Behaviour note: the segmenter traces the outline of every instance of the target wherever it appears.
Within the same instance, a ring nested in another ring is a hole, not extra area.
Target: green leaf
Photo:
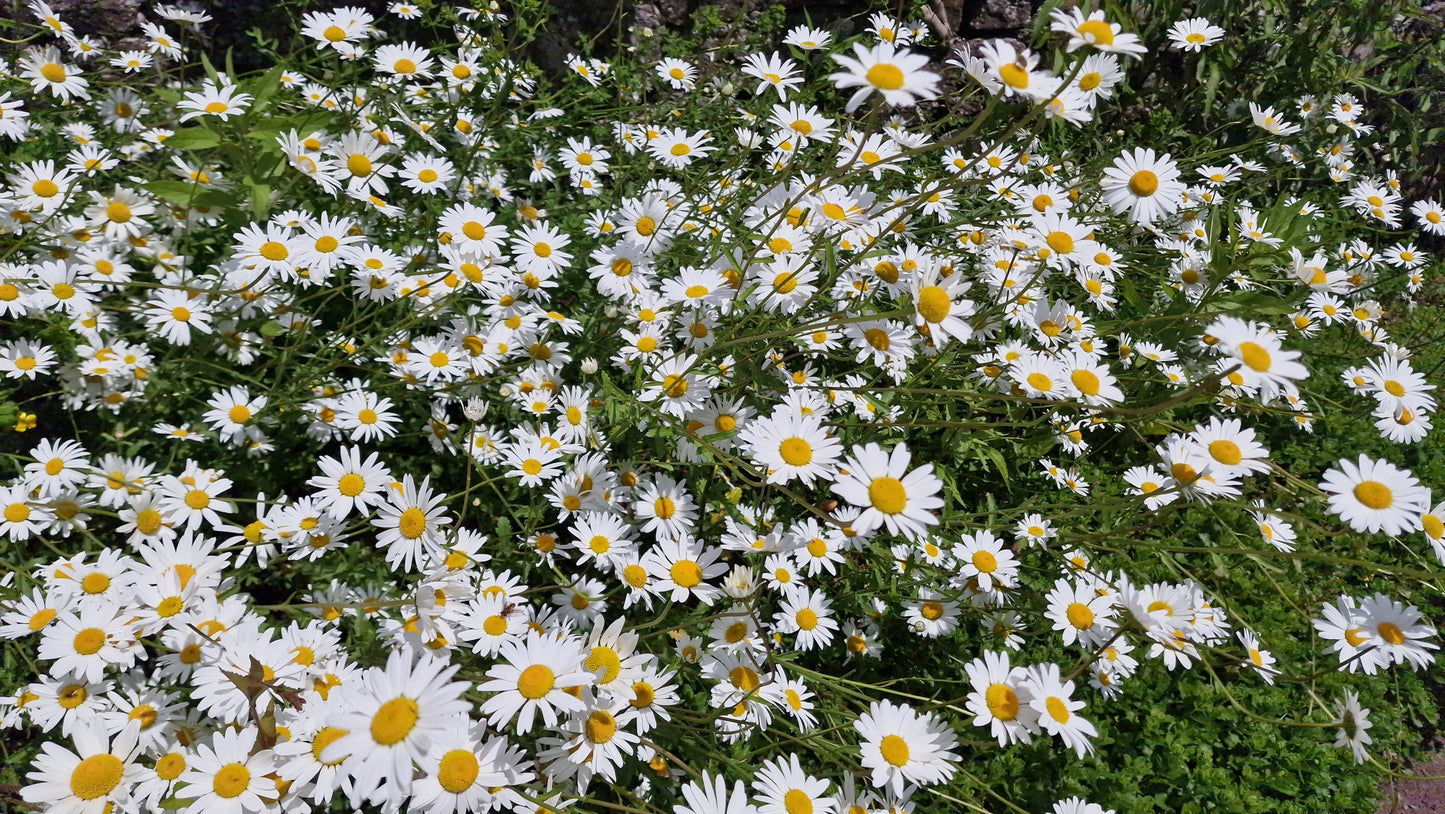
[[[252,181],[248,179],[246,185],[251,189],[251,206],[254,217],[258,220],[265,220],[268,216],[270,204],[271,186],[267,184]]]
[[[201,59],[202,65],[209,79],[216,84],[220,84],[220,78],[219,74],[205,52],[201,52]]]
[[[207,149],[216,147],[223,141],[219,134],[205,127],[198,126],[182,128],[164,140],[166,146],[182,149]]]
[[[278,92],[280,85],[280,77],[285,73],[283,66],[277,65],[258,77],[253,78],[242,83],[243,90],[253,96],[253,100],[250,112],[255,113],[268,108],[270,99]]]
[[[260,327],[259,332],[264,336],[268,338],[274,338],[281,335],[286,332],[286,328],[279,322],[275,320],[269,320]]]
[[[1208,78],[1205,89],[1205,103],[1204,108],[1206,113],[1212,112],[1213,106],[1222,77],[1222,72],[1218,63],[1210,62],[1208,70]]]
[[[235,199],[230,195],[219,190],[204,188],[189,182],[177,180],[163,180],[144,183],[143,188],[152,194],[164,200],[188,206],[205,206],[228,207],[235,205]]]

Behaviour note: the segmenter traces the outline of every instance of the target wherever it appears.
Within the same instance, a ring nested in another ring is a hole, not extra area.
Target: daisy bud
[[[596,359],[588,357],[581,361],[580,369],[584,375],[592,375],[596,373],[598,369],[598,363]]]
[[[489,407],[488,403],[479,398],[475,397],[468,400],[463,407],[463,412],[467,419],[474,422],[481,421],[487,414]]]
[[[734,599],[743,600],[756,592],[758,585],[755,571],[751,567],[740,565],[735,565],[724,580],[723,588],[727,595]]]

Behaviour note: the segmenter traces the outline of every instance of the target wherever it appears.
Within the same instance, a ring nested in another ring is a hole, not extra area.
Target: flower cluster
[[[285,812],[349,808],[457,812],[561,810],[589,797],[682,814],[938,810],[962,762],[1013,744],[1052,739],[1085,761],[1139,672],[1246,667],[1250,680],[1308,682],[1309,667],[1274,655],[1209,570],[1181,565],[1170,524],[1242,518],[1262,539],[1238,545],[1252,559],[1326,551],[1332,540],[1292,520],[1309,512],[1445,561],[1445,509],[1411,471],[1363,453],[1315,476],[1289,472],[1270,448],[1305,441],[1331,405],[1321,380],[1372,398],[1380,442],[1408,449],[1429,439],[1434,387],[1382,325],[1387,306],[1420,292],[1431,259],[1411,241],[1445,234],[1437,201],[1408,201],[1419,236],[1403,233],[1407,202],[1394,170],[1378,170],[1362,104],[1344,92],[1286,115],[1252,101],[1236,105],[1232,147],[1204,158],[1128,142],[1095,156],[1066,146],[1127,89],[1133,63],[1157,48],[1098,11],[1054,10],[1057,58],[997,40],[936,65],[925,25],[874,14],[860,39],[803,26],[734,60],[572,58],[552,77],[509,55],[500,11],[392,4],[386,25],[354,6],[305,14],[306,53],[259,76],[169,71],[199,54],[206,14],[157,5],[144,50],[122,52],[78,35],[39,0],[30,4],[44,41],[0,72],[0,136],[15,144],[0,192],[0,315],[16,330],[0,347],[4,395],[73,412],[84,433],[48,425],[0,490],[0,536],[51,550],[2,583],[0,635],[27,648],[39,673],[0,703],[0,723],[50,734],[20,795],[47,811]],[[1335,595],[1313,625],[1346,674],[1432,666],[1436,632],[1420,611],[1386,595]],[[949,691],[881,669],[883,652],[946,654]],[[1368,714],[1353,693],[1337,708],[1343,744],[1364,760]],[[1169,30],[1172,47],[1203,54],[1227,32],[1196,18]],[[1311,338],[1355,342],[1343,377],[1317,376]],[[945,87],[977,107],[982,136],[936,108]],[[117,71],[166,77],[173,85],[109,88],[99,56]],[[1272,180],[1313,173],[1309,195],[1279,196]],[[392,39],[433,17],[449,40]],[[1071,796],[1054,814],[1110,814]]]

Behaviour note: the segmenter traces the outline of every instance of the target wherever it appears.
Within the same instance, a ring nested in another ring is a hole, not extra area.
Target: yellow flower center
[[[673,564],[669,570],[669,574],[673,582],[680,587],[687,588],[695,587],[702,582],[703,576],[701,568],[694,560],[682,560]]]
[[[1069,605],[1066,611],[1067,618],[1071,625],[1080,630],[1087,630],[1093,626],[1095,619],[1095,614],[1085,603],[1075,602]]]
[[[985,551],[977,551],[972,556],[971,561],[980,573],[992,573],[997,570],[998,564],[997,558],[991,552]]]
[[[599,744],[609,742],[617,733],[617,723],[614,717],[605,710],[598,709],[592,712],[585,723],[584,728],[587,739],[593,743]]]
[[[444,790],[453,794],[458,794],[470,788],[480,774],[480,765],[478,760],[469,749],[453,749],[443,755],[437,771],[437,781]]]
[[[1128,183],[1129,189],[1137,196],[1143,197],[1152,196],[1158,190],[1159,182],[1158,176],[1151,170],[1139,170],[1133,174]]]
[[[1097,375],[1091,371],[1079,369],[1072,372],[1070,378],[1075,387],[1083,394],[1087,396],[1097,396],[1101,389],[1101,381]]]
[[[1103,20],[1088,20],[1078,26],[1077,31],[1080,36],[1096,45],[1109,46],[1114,43],[1114,33],[1110,24]]]
[[[1393,503],[1393,494],[1389,487],[1377,481],[1365,480],[1355,486],[1352,492],[1358,501],[1370,509],[1381,510],[1391,507]]]
[[[1247,341],[1239,344],[1239,353],[1244,364],[1253,370],[1259,372],[1265,372],[1270,369],[1272,360],[1269,351],[1262,346],[1254,342]]]
[[[869,486],[869,499],[874,509],[889,515],[896,515],[903,512],[907,504],[907,493],[901,481],[888,475],[873,479]]]
[[[782,442],[779,449],[780,457],[791,466],[804,466],[812,460],[812,448],[803,438],[791,437]]]
[[[985,691],[985,702],[989,711],[995,718],[1005,721],[1010,721],[1016,718],[1020,707],[1019,700],[1014,690],[1006,684],[993,684]]]
[[[807,793],[800,789],[795,788],[786,792],[783,800],[785,814],[813,814],[814,806],[812,799]]]
[[[384,703],[379,707],[371,722],[370,731],[373,741],[385,746],[391,746],[401,741],[409,735],[419,720],[419,707],[413,699],[403,696],[399,696]]]
[[[1072,716],[1066,705],[1060,698],[1051,696],[1046,701],[1046,707],[1049,714],[1055,720],[1062,724],[1067,723]]]
[[[886,63],[878,63],[869,68],[866,74],[866,80],[873,86],[886,91],[898,90],[905,85],[905,76],[902,70],[894,65]]]
[[[178,777],[186,768],[186,763],[184,755],[178,752],[170,752],[157,760],[154,769],[159,779],[170,781]]]
[[[887,763],[895,767],[901,767],[908,762],[910,755],[910,750],[906,741],[901,736],[891,734],[884,737],[880,743],[880,752]]]
[[[518,679],[518,691],[525,699],[534,700],[542,698],[552,691],[555,685],[556,677],[552,670],[545,665],[533,664],[524,669]]]
[[[78,707],[86,701],[88,697],[88,692],[83,685],[77,684],[73,684],[65,687],[57,694],[57,701],[60,706],[65,709],[73,709]]]
[[[223,766],[216,774],[213,779],[213,788],[217,796],[228,799],[237,797],[246,791],[250,783],[251,777],[249,769],[241,763],[230,763]]]
[[[73,639],[73,648],[79,655],[92,655],[98,652],[105,645],[106,635],[102,629],[93,627],[81,630]]]
[[[1406,638],[1403,632],[1399,626],[1391,622],[1382,622],[1377,625],[1377,630],[1381,638],[1390,644],[1398,646],[1404,643]]]
[[[398,531],[403,537],[413,540],[420,538],[427,528],[427,515],[420,509],[416,507],[410,507],[402,512],[398,521]]]
[[[70,781],[71,793],[83,800],[94,800],[110,794],[121,782],[125,767],[121,759],[112,754],[104,753],[88,757],[80,761],[72,771]]]

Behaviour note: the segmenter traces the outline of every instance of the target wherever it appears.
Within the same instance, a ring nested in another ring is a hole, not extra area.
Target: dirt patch
[[[1377,814],[1404,814],[1408,812],[1445,812],[1445,779],[1399,779],[1385,782],[1381,788],[1383,798]],[[1438,751],[1430,756],[1430,762],[1417,764],[1414,768],[1414,774],[1420,778],[1445,778],[1445,751]]]

